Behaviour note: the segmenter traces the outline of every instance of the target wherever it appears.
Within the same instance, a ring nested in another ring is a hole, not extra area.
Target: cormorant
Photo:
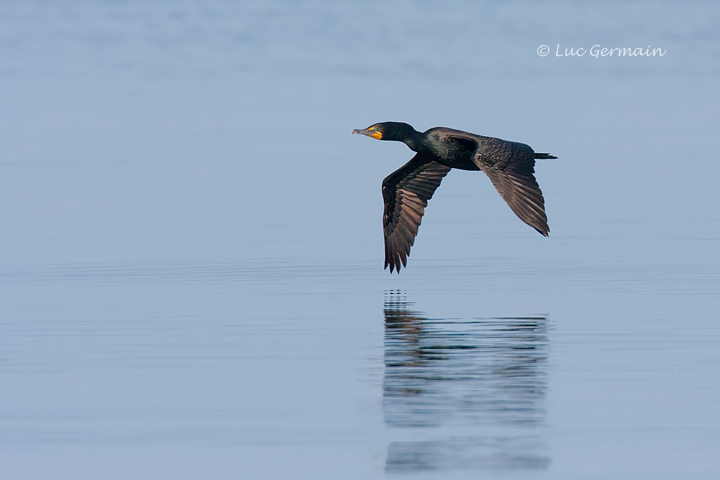
[[[407,266],[407,260],[428,201],[440,184],[443,177],[453,168],[465,170],[480,170],[487,174],[495,188],[517,216],[545,237],[549,232],[542,193],[533,174],[535,159],[554,159],[558,157],[545,153],[535,153],[531,147],[525,144],[507,141],[443,127],[432,128],[422,133],[418,132],[409,124],[397,122],[384,122],[375,124],[365,129],[356,129],[352,132],[382,140],[401,141],[417,153],[409,162],[383,180],[382,191],[385,204],[383,218],[385,253],[385,269],[389,266],[391,272]]]

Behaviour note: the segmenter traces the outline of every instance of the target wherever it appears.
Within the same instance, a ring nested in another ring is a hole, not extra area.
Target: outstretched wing
[[[418,231],[427,201],[431,198],[450,168],[433,160],[428,156],[418,153],[405,165],[384,179],[382,186],[382,191],[385,205],[383,219],[385,250],[385,268],[390,267],[391,272],[399,269],[407,264],[407,257]]]
[[[496,145],[489,146],[484,155],[476,156],[475,162],[488,176],[496,189],[512,210],[522,221],[534,228],[543,235],[547,236],[549,232],[544,206],[544,199],[540,188],[534,176],[534,151],[528,146],[523,144],[493,139],[497,141]]]
[[[545,237],[549,235],[549,227],[547,223],[547,217],[544,210],[544,198],[536,180],[532,174],[518,173],[518,172],[489,169],[485,171],[497,190],[516,215],[524,222],[534,228]]]

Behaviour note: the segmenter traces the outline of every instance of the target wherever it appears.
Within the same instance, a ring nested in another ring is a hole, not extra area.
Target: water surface
[[[720,468],[716,453],[720,447],[720,326],[720,228],[717,155],[718,7],[711,1],[677,5],[667,2],[542,3],[253,1],[237,2],[75,2],[69,5],[40,1],[6,2],[0,8],[0,374],[0,469],[6,478],[410,478],[417,479],[490,478],[717,478]],[[451,171],[431,201],[407,267],[398,277],[382,270],[381,180],[412,157],[406,146],[352,136],[350,131],[384,120],[407,121],[422,130],[441,125],[527,143],[560,159],[537,163],[536,174],[546,199],[551,235],[545,239],[516,219],[481,173]],[[594,46],[661,46],[667,55],[654,58],[539,57],[538,46]]]

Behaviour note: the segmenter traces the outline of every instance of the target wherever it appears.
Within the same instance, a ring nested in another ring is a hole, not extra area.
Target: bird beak
[[[382,139],[382,133],[378,131],[373,131],[366,129],[354,129],[352,133],[355,134],[361,134],[377,139]]]

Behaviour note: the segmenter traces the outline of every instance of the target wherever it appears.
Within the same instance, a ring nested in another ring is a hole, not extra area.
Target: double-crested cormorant
[[[383,218],[385,249],[385,268],[400,271],[401,265],[405,267],[427,203],[440,184],[443,177],[453,168],[465,170],[481,170],[486,173],[501,196],[519,218],[546,237],[549,232],[542,193],[533,174],[535,159],[553,159],[558,157],[545,153],[535,153],[529,145],[474,134],[444,127],[431,128],[423,133],[418,132],[409,124],[397,122],[385,122],[375,124],[365,129],[356,129],[352,132],[378,139],[404,142],[416,155],[405,165],[385,178],[382,184],[382,192],[385,204]]]

